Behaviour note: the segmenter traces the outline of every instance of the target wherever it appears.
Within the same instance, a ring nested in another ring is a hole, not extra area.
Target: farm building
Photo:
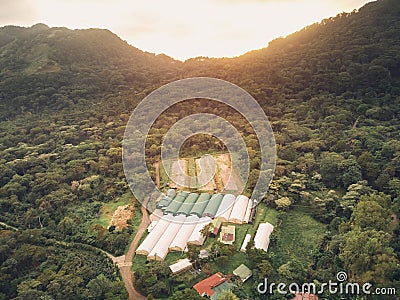
[[[267,222],[265,223],[260,223],[255,236],[254,239],[255,248],[260,249],[261,249],[267,252],[270,241],[270,236],[273,231],[274,227],[273,225]]]
[[[192,264],[188,258],[184,259],[182,259],[173,264],[169,266],[170,269],[173,274],[179,274],[184,272],[188,270],[192,267]]]
[[[240,196],[237,196],[231,212],[228,221],[232,223],[240,224],[244,223],[244,220],[249,201],[249,198],[243,195],[238,195]]]
[[[211,229],[210,230],[210,237],[215,237],[213,238],[217,237],[219,231],[222,223],[220,219],[214,219],[212,222],[213,225]]]
[[[166,195],[167,193],[167,197],[169,197],[173,199],[176,195],[176,190],[174,189],[168,189]]]
[[[147,231],[150,233],[155,227],[158,223],[158,221],[154,220],[154,222],[153,220],[147,228]]]
[[[223,197],[223,195],[221,194],[216,194],[212,195],[206,207],[203,212],[202,216],[204,217],[208,217],[213,218],[215,217],[218,210],[222,201]]]
[[[202,217],[204,211],[208,204],[211,197],[211,195],[207,193],[201,193],[199,197],[194,205],[191,210],[189,214],[192,215],[197,215],[199,218]]]
[[[251,239],[251,235],[250,234],[246,234],[245,238],[244,239],[243,243],[240,250],[241,252],[245,252],[247,251],[247,247]]]
[[[144,255],[148,255],[154,247],[164,233],[173,218],[173,216],[169,214],[164,216],[159,220],[157,224],[141,244],[136,250],[136,254]]]
[[[163,234],[157,242],[154,247],[150,252],[147,257],[150,260],[164,260],[168,252],[170,244],[178,233],[186,219],[186,216],[181,215],[174,217],[174,218],[170,223],[166,229],[165,232],[168,234]]]
[[[200,218],[193,231],[188,241],[188,244],[200,245],[204,245],[203,244],[206,238],[201,232],[201,230],[211,222],[211,218],[207,217],[204,217]]]
[[[165,208],[173,201],[173,197],[166,196],[164,197],[158,202],[157,201],[156,208],[161,208],[161,209]]]
[[[216,218],[220,218],[223,222],[227,222],[228,221],[235,202],[235,196],[232,194],[225,194],[217,211],[215,216]]]
[[[244,223],[249,223],[251,215],[252,207],[253,209],[253,201],[250,199],[249,199],[244,219]]]
[[[200,219],[196,216],[189,216],[183,224],[179,232],[175,237],[171,243],[169,247],[169,250],[174,251],[184,251],[187,245],[189,239],[199,220]]]
[[[186,192],[180,192],[170,203],[165,209],[164,212],[166,214],[171,214],[176,215],[179,209],[185,200],[188,195],[188,193]]]
[[[203,297],[205,296],[212,297],[215,292],[213,289],[227,280],[223,274],[219,272],[199,282],[192,287]]]
[[[242,282],[244,282],[249,279],[252,275],[252,272],[246,265],[242,264],[237,268],[236,268],[233,272],[234,275],[239,277],[240,278]]]
[[[177,214],[180,214],[189,215],[191,210],[195,204],[199,196],[199,194],[195,193],[190,193],[180,207],[177,212]]]
[[[235,226],[231,225],[226,225],[228,226],[222,226],[219,239],[222,243],[230,245],[234,243],[235,241]]]

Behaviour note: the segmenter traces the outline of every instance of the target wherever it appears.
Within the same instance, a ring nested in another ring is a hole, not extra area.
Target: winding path
[[[150,223],[150,219],[147,211],[145,207],[145,202],[141,207],[142,216],[142,220],[137,232],[129,247],[129,248],[125,255],[115,257],[108,253],[105,254],[112,259],[113,263],[117,265],[119,269],[124,283],[129,295],[129,300],[143,300],[148,299],[139,293],[135,288],[133,282],[134,281],[133,272],[131,271],[132,261],[138,243],[140,239]]]

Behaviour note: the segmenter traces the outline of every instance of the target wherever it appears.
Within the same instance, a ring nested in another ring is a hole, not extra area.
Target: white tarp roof
[[[270,236],[273,231],[274,227],[273,225],[267,222],[265,223],[260,223],[258,229],[254,238],[255,248],[260,249],[261,249],[267,252],[270,241]]]
[[[169,225],[171,220],[173,219],[173,216],[170,214],[166,215],[164,215],[158,222],[157,224],[141,244],[137,249],[136,252],[137,254],[148,255],[153,248],[159,240]]]
[[[245,238],[244,239],[243,243],[240,250],[242,252],[246,252],[246,248],[251,239],[251,235],[250,234],[246,234]]]
[[[173,218],[169,225],[165,230],[164,234],[161,237],[157,242],[154,247],[150,252],[147,257],[148,259],[163,260],[164,260],[166,256],[168,253],[169,247],[172,241],[178,233],[183,224],[186,219],[187,218],[183,215],[178,215]]]
[[[211,223],[212,219],[209,217],[203,217],[201,218],[200,218],[193,231],[188,241],[188,243],[199,245],[203,245],[204,241],[205,241],[206,237],[202,235],[201,231],[204,227],[210,223]]]
[[[169,266],[170,269],[173,274],[175,274],[181,272],[181,271],[189,269],[191,266],[192,268],[192,264],[188,258],[180,260],[179,261]]]
[[[235,202],[236,197],[232,194],[225,194],[223,198],[219,207],[216,214],[216,218],[221,218],[221,220],[226,221],[228,221],[229,218]]]
[[[250,199],[249,198],[248,204],[245,215],[244,219],[244,223],[248,223],[250,221],[252,206],[253,208],[253,201]]]
[[[171,243],[169,247],[170,250],[183,251],[186,247],[189,239],[199,220],[199,218],[196,214],[191,216],[187,217],[185,222],[180,229],[179,233],[177,234]]]
[[[248,196],[240,195],[236,197],[236,199],[233,208],[229,217],[229,222],[235,223],[239,223],[240,224],[244,222],[244,220],[249,200]]]

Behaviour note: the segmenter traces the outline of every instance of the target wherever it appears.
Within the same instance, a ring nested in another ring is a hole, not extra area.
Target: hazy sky
[[[203,56],[218,57],[239,55],[251,50],[265,47],[272,39],[289,34],[300,29],[305,26],[337,14],[344,11],[349,12],[362,6],[372,0],[0,0],[0,26],[11,25],[31,26],[36,23],[44,23],[50,26],[61,26],[71,28],[105,28],[109,29],[131,44],[143,50],[155,53],[163,53],[182,60],[190,57]]]

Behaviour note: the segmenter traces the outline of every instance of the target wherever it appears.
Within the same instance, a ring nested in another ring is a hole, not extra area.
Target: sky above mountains
[[[109,29],[134,46],[146,51],[157,53],[164,53],[177,59],[183,60],[192,57],[202,56],[219,57],[239,55],[251,50],[266,47],[269,41],[280,36],[285,36],[306,26],[345,11],[349,12],[362,6],[371,0],[189,0],[153,0],[147,1],[139,0],[0,0],[0,26],[11,25],[30,26],[36,23],[44,23],[50,26],[59,26],[71,28],[105,28]]]

